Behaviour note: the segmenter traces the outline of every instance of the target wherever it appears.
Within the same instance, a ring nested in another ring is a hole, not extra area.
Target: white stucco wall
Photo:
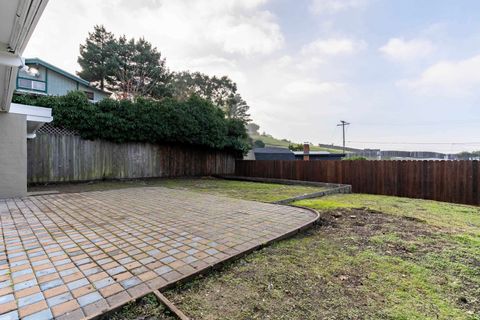
[[[27,153],[26,130],[26,115],[4,113],[0,113],[0,198],[6,198],[24,196],[27,194]]]

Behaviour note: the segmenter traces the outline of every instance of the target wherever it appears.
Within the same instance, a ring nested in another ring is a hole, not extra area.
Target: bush
[[[304,145],[302,144],[289,144],[288,149],[292,151],[303,151],[304,149]]]
[[[265,143],[261,140],[255,140],[253,144],[254,147],[257,148],[265,148]]]
[[[362,156],[352,156],[354,157],[344,158],[342,159],[345,160],[354,161],[359,160],[367,160],[367,158]]]
[[[90,103],[83,92],[72,92],[64,96],[58,97],[48,96],[34,97],[36,96],[18,95],[14,96],[14,102],[52,108],[54,119],[52,125],[78,131],[83,139],[102,139],[119,143],[126,142],[141,142],[183,144],[202,146],[219,150],[227,149],[245,153],[249,150],[248,136],[243,122],[235,119],[226,119],[224,113],[207,100],[196,97],[192,97],[185,101],[179,101],[171,98],[160,101],[142,98],[135,101],[106,99],[96,104]]]

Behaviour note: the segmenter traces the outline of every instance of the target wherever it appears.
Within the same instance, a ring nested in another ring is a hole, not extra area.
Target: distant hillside
[[[269,135],[260,135],[250,134],[251,138],[255,141],[256,140],[260,140],[264,142],[266,146],[277,147],[283,147],[287,148],[291,144],[297,144],[296,142],[292,142],[285,139],[281,140],[273,137]],[[342,150],[311,145],[310,148],[311,151],[327,151],[333,153],[340,153],[343,151]]]
[[[327,148],[335,150],[339,150],[342,151],[343,149],[343,147],[342,146],[338,146],[331,144],[323,144],[319,143],[318,145],[323,148]],[[350,147],[346,147],[345,150],[348,152],[359,152],[364,150],[362,149],[354,148]]]

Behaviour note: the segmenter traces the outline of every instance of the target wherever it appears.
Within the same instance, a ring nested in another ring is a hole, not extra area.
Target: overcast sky
[[[237,82],[240,92],[250,105],[253,120],[261,126],[261,130],[280,138],[286,138],[299,142],[341,144],[341,130],[335,126],[341,120],[352,122],[347,132],[347,145],[355,147],[378,147],[385,149],[437,150],[447,152],[480,149],[480,0],[421,0],[135,0],[50,0],[25,53],[24,57],[38,57],[70,72],[78,71],[77,59],[79,47],[95,24],[101,24],[117,35],[124,34],[129,37],[144,37],[160,50],[170,69],[200,71],[213,75],[227,75]],[[442,143],[477,143],[467,145]]]

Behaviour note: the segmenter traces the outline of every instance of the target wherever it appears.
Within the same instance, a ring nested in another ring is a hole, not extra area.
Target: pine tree
[[[125,36],[121,36],[116,43],[115,54],[115,67],[110,82],[115,91],[123,98],[132,98],[142,96],[146,96],[156,98],[161,98],[169,95],[169,87],[171,74],[166,66],[165,59],[161,57],[161,53],[147,41],[143,37],[138,40],[132,39],[128,40]]]
[[[85,44],[80,45],[80,55],[78,58],[78,62],[83,70],[77,73],[80,77],[90,82],[95,86],[103,90],[106,88],[106,83],[110,81],[114,66],[115,39],[113,34],[107,31],[103,25],[96,25],[93,32],[89,33],[87,38]]]
[[[224,108],[224,111],[228,119],[237,119],[241,120],[246,123],[246,122],[250,121],[250,114],[248,114],[249,107],[246,102],[239,94],[235,94],[229,98]]]

